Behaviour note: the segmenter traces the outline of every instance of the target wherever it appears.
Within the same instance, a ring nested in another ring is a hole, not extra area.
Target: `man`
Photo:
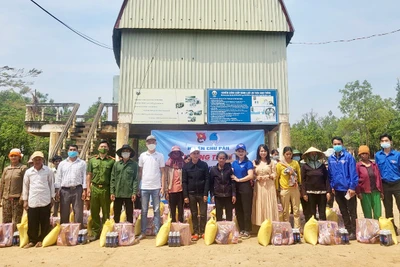
[[[42,152],[36,150],[32,155],[33,167],[29,169],[25,172],[23,183],[22,199],[24,202],[24,207],[27,211],[28,219],[28,231],[29,243],[23,247],[25,248],[36,247],[41,247],[43,239],[48,233],[50,229],[50,216],[53,199],[55,195],[54,188],[54,175],[52,170],[43,164],[44,160],[44,156]]]
[[[345,227],[349,233],[349,240],[355,240],[357,212],[356,211],[357,203],[355,190],[358,184],[358,180],[359,178],[356,171],[356,162],[352,155],[343,148],[343,139],[340,137],[332,137],[332,143],[335,153],[328,158],[328,172],[333,195],[334,194],[344,221]]]
[[[200,160],[200,151],[198,147],[192,147],[190,151],[190,155],[191,161],[184,164],[182,171],[182,179],[184,202],[189,203],[192,216],[194,235],[193,233],[192,240],[196,242],[199,238],[199,236],[204,237],[205,228],[207,216],[207,204],[209,188],[209,175],[208,164],[205,162]],[[198,209],[197,205],[199,205],[200,211],[200,227],[198,220]]]
[[[164,171],[165,163],[163,155],[160,153],[156,152],[156,144],[157,144],[155,136],[149,135],[146,139],[146,146],[148,150],[140,155],[139,160],[139,178],[141,181],[141,200],[142,204],[141,217],[141,234],[139,237],[140,240],[146,237],[147,216],[150,197],[152,197],[154,214],[154,219],[155,233],[157,234],[160,228],[160,195],[163,195],[164,181]]]
[[[133,204],[136,199],[138,184],[137,176],[138,170],[138,164],[130,159],[135,156],[135,152],[130,146],[126,144],[116,151],[117,155],[122,159],[120,161],[115,163],[112,170],[110,187],[111,189],[111,201],[114,201],[114,219],[116,223],[120,222],[121,209],[123,204],[125,205],[125,209],[127,220],[128,222],[133,223]]]
[[[57,173],[58,166],[62,160],[62,157],[58,155],[56,155],[51,159],[51,163],[55,166],[52,169],[52,170],[54,174],[54,178],[56,177],[56,173]],[[59,201],[55,201],[54,203],[53,210],[53,217],[58,217],[59,207]],[[55,184],[55,181],[54,182]]]
[[[110,183],[112,170],[115,161],[112,157],[108,155],[109,147],[109,143],[103,139],[98,146],[98,155],[90,159],[87,165],[87,174],[86,179],[87,195],[90,199],[90,208],[92,219],[92,234],[89,238],[90,242],[96,240],[100,237],[102,226],[100,220],[100,208],[103,216],[102,222],[104,222],[110,217]]]
[[[80,223],[83,228],[83,202],[86,198],[86,162],[82,160],[78,157],[78,149],[77,145],[69,145],[68,152],[68,158],[60,163],[57,170],[56,181],[56,199],[60,201],[60,223],[69,223],[70,206],[72,203],[72,207],[74,214],[75,222]]]
[[[397,206],[400,212],[400,153],[392,148],[392,136],[386,133],[380,136],[380,144],[383,149],[376,153],[375,158],[375,162],[377,163],[381,176],[382,180],[383,192],[383,202],[385,210],[385,214],[386,218],[393,218],[393,196],[394,196]],[[396,232],[397,234],[397,227],[394,222],[394,220],[392,220]]]

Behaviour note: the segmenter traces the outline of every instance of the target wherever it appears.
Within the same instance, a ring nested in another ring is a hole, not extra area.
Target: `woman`
[[[3,223],[14,223],[14,231],[16,228],[16,224],[20,223],[22,217],[23,211],[23,202],[21,198],[22,191],[23,185],[23,179],[25,172],[27,169],[26,165],[21,164],[22,154],[20,149],[15,148],[10,151],[8,156],[10,160],[10,166],[6,167],[3,171],[1,180],[0,185],[0,198],[2,202]]]
[[[210,171],[210,191],[211,195],[214,199],[216,211],[216,217],[217,221],[222,221],[223,210],[225,207],[226,219],[228,221],[232,221],[232,211],[236,202],[236,185],[234,181],[232,181],[231,176],[233,173],[231,164],[227,163],[228,155],[224,152],[217,152],[217,165],[212,167]]]
[[[301,183],[301,178],[300,167],[298,161],[292,160],[293,152],[292,147],[285,147],[283,150],[283,158],[277,165],[277,172],[276,187],[280,193],[281,201],[284,209],[283,214],[283,221],[289,221],[290,205],[290,201],[292,204],[294,220],[294,228],[300,228],[300,219],[299,215],[300,195],[299,186]]]
[[[165,170],[166,184],[168,188],[166,197],[169,202],[170,214],[171,214],[172,222],[176,222],[176,209],[178,209],[178,221],[183,223],[183,211],[184,201],[183,197],[182,176],[182,168],[185,162],[183,158],[184,154],[181,150],[179,146],[173,146],[169,154],[168,153],[169,158],[165,165]]]
[[[382,181],[378,167],[375,162],[370,161],[370,152],[368,146],[363,145],[359,147],[359,153],[360,161],[356,164],[356,168],[359,179],[359,183],[356,189],[356,193],[358,197],[361,201],[361,204],[365,219],[366,218],[371,218],[378,219],[381,215],[381,198],[383,199]]]
[[[326,220],[326,207],[327,201],[330,197],[330,184],[328,178],[328,172],[325,166],[322,162],[324,158],[324,153],[321,151],[311,146],[303,155],[302,157],[305,162],[301,168],[302,185],[301,190],[304,201],[308,202],[308,212],[304,212],[306,221],[310,219],[312,215],[316,218],[316,205],[318,208],[319,220]]]
[[[247,158],[246,146],[241,143],[236,146],[236,160],[232,164],[233,173],[231,177],[236,183],[236,200],[235,209],[238,222],[242,239],[246,239],[250,238],[250,232],[252,228],[251,218],[252,208],[253,189],[251,183],[253,180],[253,165],[251,161]]]
[[[267,219],[271,221],[279,221],[279,217],[277,205],[277,200],[275,183],[276,175],[276,165],[275,161],[271,160],[268,147],[264,144],[260,144],[257,150],[257,158],[253,161],[255,182],[253,201],[252,219],[252,223],[259,226]]]

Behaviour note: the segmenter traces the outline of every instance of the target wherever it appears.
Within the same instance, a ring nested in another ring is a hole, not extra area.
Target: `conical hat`
[[[318,154],[319,158],[320,159],[325,157],[325,154],[321,151],[318,149],[314,147],[310,147],[302,156],[303,160],[304,159],[308,156],[308,154],[312,152],[316,152]]]

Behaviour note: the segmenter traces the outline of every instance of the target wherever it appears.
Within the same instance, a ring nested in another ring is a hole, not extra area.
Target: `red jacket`
[[[356,188],[356,192],[357,194],[364,193],[371,193],[371,189],[370,180],[368,173],[367,167],[360,162],[357,162],[356,166],[356,170],[359,177],[359,182],[357,187]],[[383,193],[382,186],[382,182],[379,170],[377,164],[373,162],[370,162],[374,172],[376,179],[375,183],[377,188],[379,192]]]

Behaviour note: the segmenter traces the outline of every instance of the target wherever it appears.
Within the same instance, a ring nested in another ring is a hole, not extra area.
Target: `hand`
[[[90,187],[87,187],[86,195],[89,199],[91,195],[91,191]]]
[[[113,201],[115,201],[115,194],[111,194],[110,196],[110,200]]]
[[[189,202],[189,198],[184,198],[184,203],[188,204]]]
[[[132,195],[131,200],[133,201],[131,202],[135,202],[136,198],[136,195]],[[114,197],[115,197],[115,196],[114,195]]]
[[[169,194],[167,192],[165,196],[166,200],[169,200]]]
[[[329,201],[331,198],[331,194],[329,193],[326,194],[327,201]]]
[[[332,189],[332,194],[335,195],[335,191],[336,190]]]
[[[138,197],[140,197],[140,190],[139,190],[136,195]]]
[[[384,194],[382,193],[380,194],[381,200],[384,200]]]
[[[349,189],[348,189],[347,193],[351,196],[349,197],[351,198],[356,195],[355,190]]]
[[[19,199],[19,204],[23,205],[24,202],[22,198]],[[2,202],[1,200],[0,207],[2,206]]]
[[[236,196],[232,196],[232,203],[235,204],[236,202]]]
[[[207,202],[208,200],[208,196],[203,196],[203,202]]]
[[[164,189],[162,187],[160,190],[160,196],[163,196],[164,194]]]
[[[362,199],[362,194],[357,194],[357,196],[361,201]]]
[[[60,190],[57,189],[55,193],[55,199],[58,203],[60,200]]]
[[[51,203],[51,207],[55,206],[54,205],[55,200],[52,198],[51,201],[50,205]]]
[[[82,195],[82,200],[86,200],[86,190],[83,190]]]
[[[303,198],[307,203],[308,201],[308,195],[304,195]]]
[[[24,202],[23,206],[25,210],[28,210],[29,209],[28,202],[29,201],[24,201]]]

